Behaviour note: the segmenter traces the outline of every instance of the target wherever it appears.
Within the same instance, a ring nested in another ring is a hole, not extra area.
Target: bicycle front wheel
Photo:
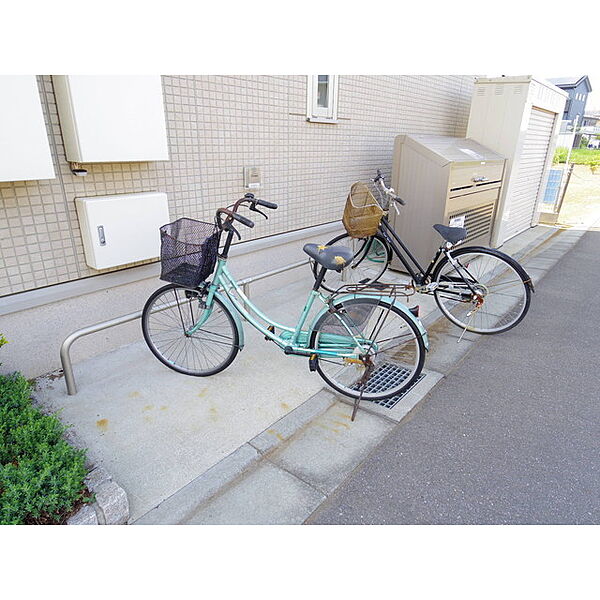
[[[376,282],[382,275],[388,267],[391,257],[391,251],[385,239],[378,235],[360,239],[350,237],[346,232],[328,242],[327,246],[338,245],[349,248],[354,256],[353,263],[339,273],[332,270],[328,270],[321,285],[327,291],[333,292],[346,284],[364,284]],[[316,262],[312,267],[315,278],[320,268]]]
[[[529,310],[531,298],[531,292],[528,278],[516,268],[513,259],[493,249],[467,247],[451,253],[456,262],[456,268],[446,257],[439,263],[431,278],[438,284],[434,296],[439,308],[448,319],[462,329],[481,334],[492,334],[504,332],[514,327],[522,320]]]
[[[229,310],[218,298],[214,298],[210,314],[206,314],[205,302],[206,294],[199,290],[185,288],[175,285],[166,285],[153,293],[147,301],[142,314],[142,329],[145,340],[153,354],[166,366],[180,373],[195,376],[211,376],[227,368],[235,358],[239,350],[239,334],[234,320]],[[189,332],[201,318],[205,319],[201,326],[194,333]]]
[[[338,351],[346,345],[346,351],[352,356],[340,357],[325,355],[316,355],[315,359],[317,371],[327,384],[337,391],[351,398],[359,398],[362,390],[362,399],[376,401],[395,396],[412,385],[420,375],[424,362],[425,348],[421,333],[412,319],[398,308],[379,298],[354,298],[335,303],[335,310],[325,312],[315,325],[310,342],[311,348]]]

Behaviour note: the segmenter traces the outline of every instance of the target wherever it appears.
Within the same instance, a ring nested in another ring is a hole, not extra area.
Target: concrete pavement
[[[600,520],[600,378],[597,316],[600,312],[599,276],[600,230],[590,231],[539,283],[529,315],[518,327],[504,334],[480,339],[406,420],[392,431],[351,476],[307,521],[316,524],[598,524]],[[553,253],[545,253],[525,266],[532,273],[547,267]]]
[[[380,435],[363,431],[359,421],[349,425],[345,416],[337,415],[332,426],[324,414],[334,402],[337,412],[348,411],[342,400],[322,391],[322,380],[307,370],[306,361],[287,357],[247,327],[247,345],[230,369],[217,376],[201,380],[181,376],[160,365],[141,342],[74,365],[79,389],[77,396],[66,396],[62,379],[53,376],[39,379],[37,398],[48,410],[60,410],[60,418],[71,425],[94,464],[103,465],[128,494],[131,507],[131,522],[175,523],[204,522],[206,505],[226,492],[232,507],[245,496],[246,478],[257,477],[257,490],[269,480],[269,493],[262,498],[279,498],[289,510],[289,519],[284,513],[272,514],[258,503],[253,504],[257,511],[244,514],[220,504],[211,517],[224,523],[228,514],[236,514],[240,522],[303,522],[334,489],[321,487],[319,470],[333,467],[346,476],[383,440]],[[410,299],[410,306],[418,302],[430,336],[431,348],[426,361],[427,376],[392,409],[364,402],[361,414],[369,413],[384,423],[372,419],[374,433],[402,420],[433,386],[475,345],[478,336],[467,334],[458,345],[459,330],[444,320],[434,323],[439,314],[432,298],[418,295]],[[573,243],[579,232],[560,232],[553,228],[537,227],[511,240],[503,250],[520,258],[534,250],[544,259],[530,270],[535,282]],[[292,322],[297,318],[312,279],[307,269],[303,269],[300,279],[256,301],[282,322]],[[275,453],[284,453],[283,446],[299,445],[309,461],[316,456],[328,457],[323,448],[334,439],[327,452],[338,460],[314,464],[311,478],[305,481],[299,458],[292,469],[287,461],[274,462]],[[290,478],[299,478],[303,485],[296,485],[297,495],[288,496]],[[307,432],[310,428],[330,435],[329,442]],[[294,497],[303,505],[301,511],[293,504]],[[317,491],[305,493],[304,483]],[[334,398],[320,404],[323,395]],[[271,465],[261,466],[263,461],[271,461]]]

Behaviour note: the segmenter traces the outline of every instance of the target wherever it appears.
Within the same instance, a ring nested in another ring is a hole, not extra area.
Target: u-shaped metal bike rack
[[[132,321],[141,317],[143,311],[139,311],[121,316],[85,327],[72,332],[63,342],[60,349],[60,358],[68,394],[75,395],[77,390],[70,353],[71,347],[74,342],[82,337],[113,327]],[[304,259],[251,277],[240,280],[239,284],[242,288],[245,295],[249,297],[251,283],[309,264],[309,259]]]

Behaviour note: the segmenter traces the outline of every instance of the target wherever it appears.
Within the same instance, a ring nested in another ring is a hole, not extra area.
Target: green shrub
[[[564,147],[557,147],[555,151],[553,162],[553,164],[564,163],[566,162],[566,160],[568,153],[568,148]]]
[[[85,451],[73,448],[63,438],[65,428],[55,416],[44,415],[32,405],[30,384],[21,374],[0,375],[0,524],[47,523],[58,523],[81,501],[86,499],[87,494],[83,482],[86,475],[85,460]]]
[[[0,335],[0,348],[3,346],[8,343],[8,341],[1,332]],[[2,364],[0,361],[0,365]]]

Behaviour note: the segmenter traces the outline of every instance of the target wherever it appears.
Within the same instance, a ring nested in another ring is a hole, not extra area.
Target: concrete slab
[[[243,478],[201,507],[184,522],[188,524],[269,525],[290,525],[303,523],[325,498],[325,496],[296,477],[267,462],[263,462],[257,467],[248,472]]]
[[[482,336],[466,331],[461,340],[462,330],[443,317],[427,328],[430,345],[430,349],[426,358],[426,367],[443,374],[447,373],[472,349],[477,339]]]
[[[523,265],[526,269],[535,268],[545,269],[546,270],[552,267],[559,260],[560,256],[557,256],[556,258],[545,253],[542,253],[531,258],[525,261],[524,261]]]
[[[377,415],[396,422],[400,422],[430,391],[439,381],[444,376],[440,373],[424,368],[422,374],[425,376],[391,408],[386,407],[372,402],[361,402],[359,414],[365,412]],[[340,401],[352,406],[351,400],[341,397],[337,397]]]
[[[306,360],[287,357],[248,327],[246,348],[226,372],[205,380],[182,376],[160,365],[141,342],[75,365],[80,393],[74,397],[66,396],[63,380],[44,380],[37,396],[49,409],[60,410],[63,422],[73,423],[96,464],[103,465],[127,491],[130,501],[132,523],[301,523],[339,482],[340,477],[385,437],[385,433],[406,415],[453,366],[470,351],[479,336],[467,333],[459,344],[460,329],[444,319],[431,323],[439,313],[432,296],[414,295],[408,305],[420,304],[430,336],[431,350],[426,359],[427,376],[391,410],[364,402],[355,423],[332,413],[334,408],[349,416],[351,409],[322,388],[322,379],[308,372]],[[297,279],[264,297],[256,296],[256,302],[284,324],[296,321],[313,278],[307,268]],[[542,231],[531,230],[506,244],[501,250],[529,256],[540,239],[547,251],[562,252],[558,244],[574,245],[576,237],[561,243],[553,227]],[[534,282],[544,275],[547,270],[531,266]],[[339,432],[330,431],[333,419],[348,426],[337,425]]]
[[[210,378],[197,378],[181,375],[161,365],[148,350],[144,342],[139,342],[77,364],[74,368],[79,390],[77,396],[67,396],[62,378],[41,380],[36,398],[49,410],[59,410],[62,421],[74,425],[93,462],[106,468],[130,496],[131,520],[137,519],[305,401],[323,388],[323,380],[315,373],[309,373],[306,359],[285,356],[278,348],[253,329],[246,327],[246,347],[227,370]],[[257,303],[270,307],[276,318],[292,323],[299,315],[311,275],[306,273],[304,279],[267,298],[257,297]]]
[[[289,442],[269,456],[269,460],[325,494],[334,490],[346,477],[388,433],[395,425],[386,419],[363,412],[358,415],[354,422],[350,421],[352,408],[345,404],[337,402],[324,413],[316,418]]]
[[[280,445],[318,416],[327,410],[330,406],[336,402],[336,397],[331,391],[324,389],[286,415],[256,437],[249,441],[250,445],[263,454],[267,453],[273,449]]]
[[[231,483],[244,472],[259,461],[260,455],[250,444],[245,444],[221,461],[141,517],[134,523],[139,525],[156,524],[179,524],[184,522],[197,510],[198,506],[204,503],[219,492],[223,487]]]

